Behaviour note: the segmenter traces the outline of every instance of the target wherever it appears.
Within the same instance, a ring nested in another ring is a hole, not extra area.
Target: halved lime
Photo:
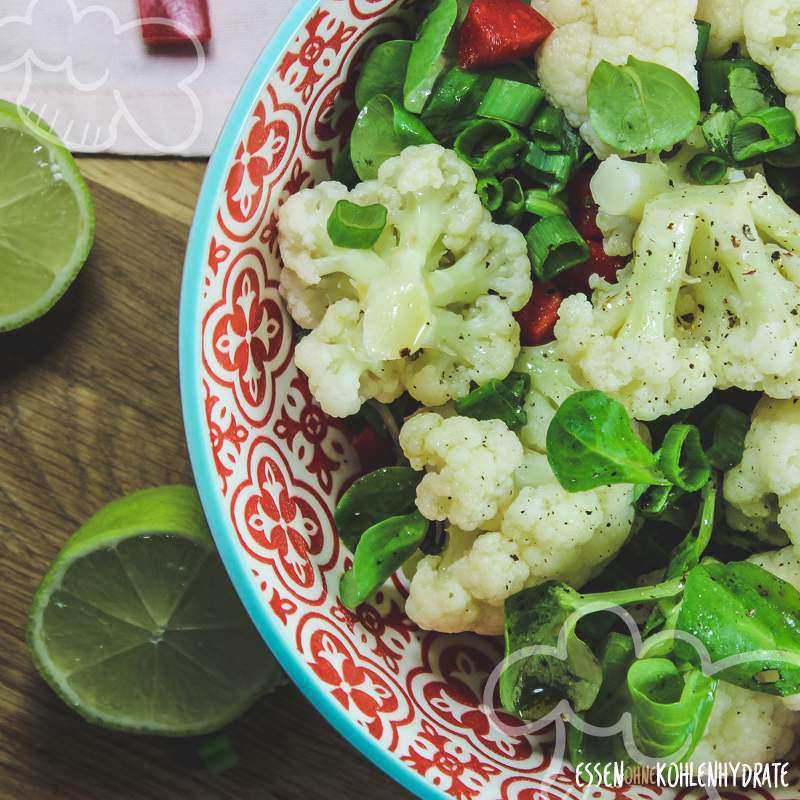
[[[237,717],[278,680],[281,671],[241,606],[215,550],[195,491],[183,485],[148,489],[113,502],[96,513],[66,544],[36,592],[29,619],[28,642],[37,669],[62,699],[91,722],[126,731],[167,735],[195,735],[218,729]]]
[[[0,101],[0,331],[14,329],[41,316],[56,302],[73,280],[88,256],[93,241],[95,225],[94,208],[89,190],[68,150],[63,147],[53,132],[33,114],[5,101]]]

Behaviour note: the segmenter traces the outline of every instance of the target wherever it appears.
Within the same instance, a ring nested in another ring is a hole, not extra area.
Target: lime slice
[[[89,191],[72,157],[49,128],[30,112],[0,100],[0,331],[17,328],[41,316],[54,304],[74,279],[87,257],[93,242],[95,223],[93,202]]]
[[[167,735],[195,735],[218,729],[237,717],[280,678],[280,670],[240,604],[214,548],[196,493],[189,487],[171,486],[145,490],[113,502],[98,512],[69,539],[37,591],[29,617],[28,642],[36,668],[63,700],[91,722],[126,731]]]

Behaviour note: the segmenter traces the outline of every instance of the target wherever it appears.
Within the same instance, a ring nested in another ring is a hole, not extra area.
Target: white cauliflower
[[[522,463],[523,449],[517,437],[499,420],[482,421],[460,416],[445,418],[433,411],[413,415],[401,428],[399,442],[412,467],[418,470],[425,468],[427,472],[417,488],[417,505],[422,514],[432,520],[449,520],[451,524],[470,531],[485,527],[515,497],[514,473]]]
[[[544,453],[544,438],[549,421],[564,398],[580,387],[550,346],[523,349],[514,369],[529,371],[533,386],[525,402],[530,421],[519,433],[523,443],[500,422],[482,422],[461,417],[442,418],[437,412],[421,412],[406,422],[399,439],[413,467],[427,466],[431,469],[418,486],[417,506],[428,519],[449,519],[447,543],[442,555],[422,558],[412,579],[406,612],[422,628],[451,632],[470,630],[490,635],[502,632],[504,599],[523,589],[555,578],[579,587],[602,568],[628,538],[633,521],[633,486],[619,485],[570,494],[557,482]]]
[[[604,251],[610,255],[629,255],[633,250],[633,239],[640,223],[647,203],[657,195],[670,189],[670,173],[661,162],[647,163],[625,160],[616,155],[612,155],[600,164],[590,182],[590,186],[593,198],[598,205],[597,223],[604,236]]]
[[[694,87],[698,85],[695,64],[697,29],[694,21],[697,0],[654,0],[644,3],[639,0],[532,0],[533,7],[546,16],[556,29],[539,48],[537,56],[538,74],[542,87],[554,104],[563,109],[570,123],[577,128],[588,120],[587,92],[592,73],[602,59],[621,66],[631,55],[641,60],[658,63],[679,73]]]
[[[705,762],[722,762],[750,764],[767,763],[777,760],[791,750],[800,718],[796,711],[792,711],[782,698],[752,691],[720,681],[717,686],[713,708],[702,738],[692,755],[691,760],[695,765]]]
[[[768,186],[762,175],[756,175],[753,179],[718,187],[690,187],[674,193],[674,204],[695,217],[695,236],[692,244],[688,284],[683,291],[681,312],[689,338],[707,347],[717,378],[717,388],[738,387],[745,390],[762,391],[772,397],[786,398],[800,395],[800,288],[795,266],[800,248],[800,216],[790,209]]]
[[[567,297],[561,305],[555,333],[559,355],[579,370],[581,381],[614,397],[626,406],[637,420],[650,420],[698,405],[711,391],[716,383],[709,355],[703,345],[685,339],[677,329],[676,308],[679,291],[686,276],[686,263],[695,228],[695,219],[691,208],[682,208],[675,193],[661,193],[647,205],[635,241],[635,252],[631,264],[618,274],[618,284],[599,283],[591,301],[579,294]]]
[[[751,426],[746,436],[743,457],[740,463],[724,476],[723,495],[728,504],[726,515],[729,524],[736,529],[765,534],[775,522],[800,550],[800,402],[796,399],[776,400],[764,397],[757,405],[752,416]]]
[[[786,96],[786,107],[794,113],[799,132],[800,128],[800,28],[797,23],[800,12],[800,0],[745,0],[742,18],[745,44],[751,58],[768,69],[778,87]]]
[[[717,58],[725,54],[733,44],[740,42],[744,38],[743,23],[743,11],[746,0],[698,0],[696,18],[705,21],[711,25],[707,55],[712,58]]]
[[[469,392],[470,384],[506,376],[519,349],[519,329],[511,314],[526,304],[532,289],[526,243],[522,234],[513,227],[494,224],[477,196],[475,173],[452,152],[434,144],[410,148],[381,165],[377,179],[359,184],[351,191],[332,181],[293,194],[280,210],[279,239],[283,262],[281,289],[291,315],[302,327],[314,329],[297,345],[296,364],[308,375],[313,394],[327,412],[339,417],[353,414],[369,397],[390,402],[406,389],[426,405],[436,405]],[[373,248],[352,250],[333,245],[326,227],[336,202],[345,199],[360,205],[380,203],[387,207],[388,223]]]

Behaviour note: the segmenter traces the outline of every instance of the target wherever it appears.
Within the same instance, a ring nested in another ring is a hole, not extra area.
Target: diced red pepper
[[[141,20],[156,19],[167,20],[174,24],[149,22],[142,25],[142,35],[145,42],[150,45],[184,43],[195,38],[201,43],[208,43],[212,37],[210,19],[207,0],[139,0],[139,11]]]
[[[393,464],[395,455],[392,443],[387,438],[380,436],[371,426],[366,425],[360,432],[351,437],[350,441],[359,458],[360,464],[363,472],[368,473]]]
[[[558,317],[558,310],[563,299],[562,295],[558,288],[551,283],[535,283],[531,299],[515,316],[521,330],[521,343],[526,346],[535,346],[552,341],[554,337],[553,331]]]
[[[596,223],[597,218],[598,206],[594,201],[589,183],[594,172],[584,169],[576,175],[570,185],[570,205],[575,226],[579,233],[586,239],[602,240],[603,235]]]
[[[462,69],[493,66],[532,56],[537,46],[555,30],[548,20],[522,0],[473,0],[459,34],[459,64]]]
[[[589,285],[589,279],[593,274],[597,274],[602,278],[611,283],[616,283],[616,272],[627,264],[627,258],[607,255],[604,251],[602,241],[587,240],[590,256],[587,261],[564,272],[556,279],[560,288],[566,295],[575,294],[581,292],[587,294],[591,292]]]

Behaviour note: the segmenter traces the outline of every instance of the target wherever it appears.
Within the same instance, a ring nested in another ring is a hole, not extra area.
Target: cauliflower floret
[[[747,560],[757,564],[774,575],[792,585],[800,591],[800,556],[795,548],[790,546],[766,552],[752,556]]]
[[[733,44],[741,41],[744,37],[743,24],[744,13],[743,12],[745,0],[698,0],[696,18],[708,22],[711,26],[707,53],[709,57],[717,58],[725,54]]]
[[[727,512],[728,524],[737,529],[758,532],[776,523],[785,531],[800,553],[800,400],[776,400],[764,397],[753,411],[751,426],[747,434],[741,462],[724,476],[723,495],[729,505]]]
[[[567,492],[557,481],[550,469],[545,454],[528,453],[524,475],[529,479],[536,473],[535,483],[523,487],[503,517],[501,527],[502,534],[517,545],[520,556],[530,569],[527,585],[532,586],[551,579],[562,580],[578,588],[599,571],[622,546],[629,536],[633,520],[633,490],[631,486],[622,484],[576,493]]]
[[[790,209],[768,186],[762,175],[721,187],[690,187],[674,193],[676,203],[696,216],[696,233],[692,248],[688,284],[682,292],[682,313],[688,336],[695,342],[703,343],[710,355],[719,388],[738,387],[745,390],[762,391],[772,397],[786,398],[800,395],[800,291],[793,268],[796,253],[800,253],[800,216]]]
[[[522,348],[514,366],[514,371],[528,374],[531,379],[531,391],[526,395],[523,406],[527,416],[527,422],[519,431],[520,439],[526,448],[542,453],[546,453],[546,438],[548,428],[559,406],[572,394],[585,388],[577,380],[570,365],[558,356],[556,349],[552,344]]]
[[[280,210],[279,239],[284,266],[280,287],[290,313],[301,326],[314,329],[304,340],[298,365],[308,376],[314,395],[328,414],[354,413],[370,397],[388,401],[406,389],[426,405],[436,405],[467,392],[471,381],[481,384],[490,379],[505,377],[518,351],[518,327],[511,314],[526,304],[532,289],[527,248],[523,235],[516,228],[494,224],[477,196],[475,174],[453,152],[436,145],[412,147],[381,165],[377,179],[359,184],[352,191],[330,181],[292,195]],[[382,203],[387,209],[387,225],[372,249],[349,249],[333,245],[326,227],[336,202],[345,199],[360,205]]]
[[[310,391],[329,414],[342,417],[356,413],[360,407],[362,398],[375,398],[381,402],[392,403],[403,391],[403,360],[375,361],[366,354],[359,333],[360,310],[357,301],[342,299],[332,305],[313,334],[303,338],[296,347],[295,360],[297,367],[308,375]]]
[[[581,387],[551,346],[523,349],[514,369],[530,373],[533,385],[525,402],[530,422],[516,436],[501,422],[452,417],[445,420],[436,412],[423,412],[409,419],[402,428],[399,441],[413,468],[431,468],[418,487],[417,506],[428,519],[450,519],[445,552],[422,559],[412,580],[406,609],[410,618],[423,628],[451,632],[470,630],[493,635],[502,632],[504,600],[523,589],[551,579],[565,580],[578,587],[602,569],[628,538],[634,518],[632,485],[618,485],[569,494],[556,480],[544,453],[547,425],[561,402]]]
[[[404,383],[411,395],[429,406],[442,405],[452,398],[458,398],[468,394],[473,382],[482,385],[493,378],[505,377],[511,369],[519,349],[519,328],[507,304],[496,296],[482,296],[462,314],[445,310],[435,310],[431,324],[419,339],[420,349],[414,357],[405,361],[404,372]]]
[[[631,55],[641,60],[658,63],[679,73],[696,89],[698,84],[695,63],[697,32],[694,20],[697,0],[653,0],[645,4],[634,0],[532,0],[532,5],[549,19],[556,29],[539,49],[537,56],[538,74],[543,88],[554,104],[563,109],[570,123],[577,128],[588,120],[587,91],[591,77],[598,63],[603,59],[614,64],[625,64]]]
[[[413,576],[406,604],[406,614],[423,629],[454,633],[471,630],[481,634],[494,635],[503,630],[503,602],[493,605],[478,599],[459,580],[462,571],[450,569],[452,565],[459,562],[478,537],[474,534],[450,527],[448,531],[447,546],[440,556],[427,556],[419,563]],[[492,571],[486,576],[490,582],[500,580],[508,569],[513,570],[518,562],[500,555],[488,565]]]
[[[799,0],[745,0],[743,15],[744,38],[748,52],[752,59],[769,69],[778,88],[786,94],[786,107],[794,113],[799,132],[800,128],[800,30],[798,23],[800,4]]]
[[[618,274],[618,283],[613,285],[602,282],[596,288],[591,302],[581,294],[566,298],[561,305],[555,333],[559,355],[578,369],[582,382],[611,395],[625,405],[636,419],[649,420],[697,405],[712,391],[715,381],[709,355],[702,345],[685,339],[676,329],[676,307],[679,290],[685,278],[686,261],[695,227],[694,214],[672,198],[679,193],[663,193],[647,204],[635,241],[635,253],[631,264]]]
[[[713,708],[702,738],[690,760],[696,765],[705,762],[722,762],[750,764],[767,763],[777,760],[792,748],[799,720],[797,713],[788,708],[782,698],[752,691],[720,681],[717,686]]]
[[[412,416],[402,427],[399,439],[401,447],[413,468],[429,470],[417,487],[417,507],[430,520],[448,520],[453,524],[469,531],[485,527],[514,497],[514,474],[522,462],[523,449],[517,437],[499,420],[482,421],[460,416],[445,418],[434,412],[424,412]]]

